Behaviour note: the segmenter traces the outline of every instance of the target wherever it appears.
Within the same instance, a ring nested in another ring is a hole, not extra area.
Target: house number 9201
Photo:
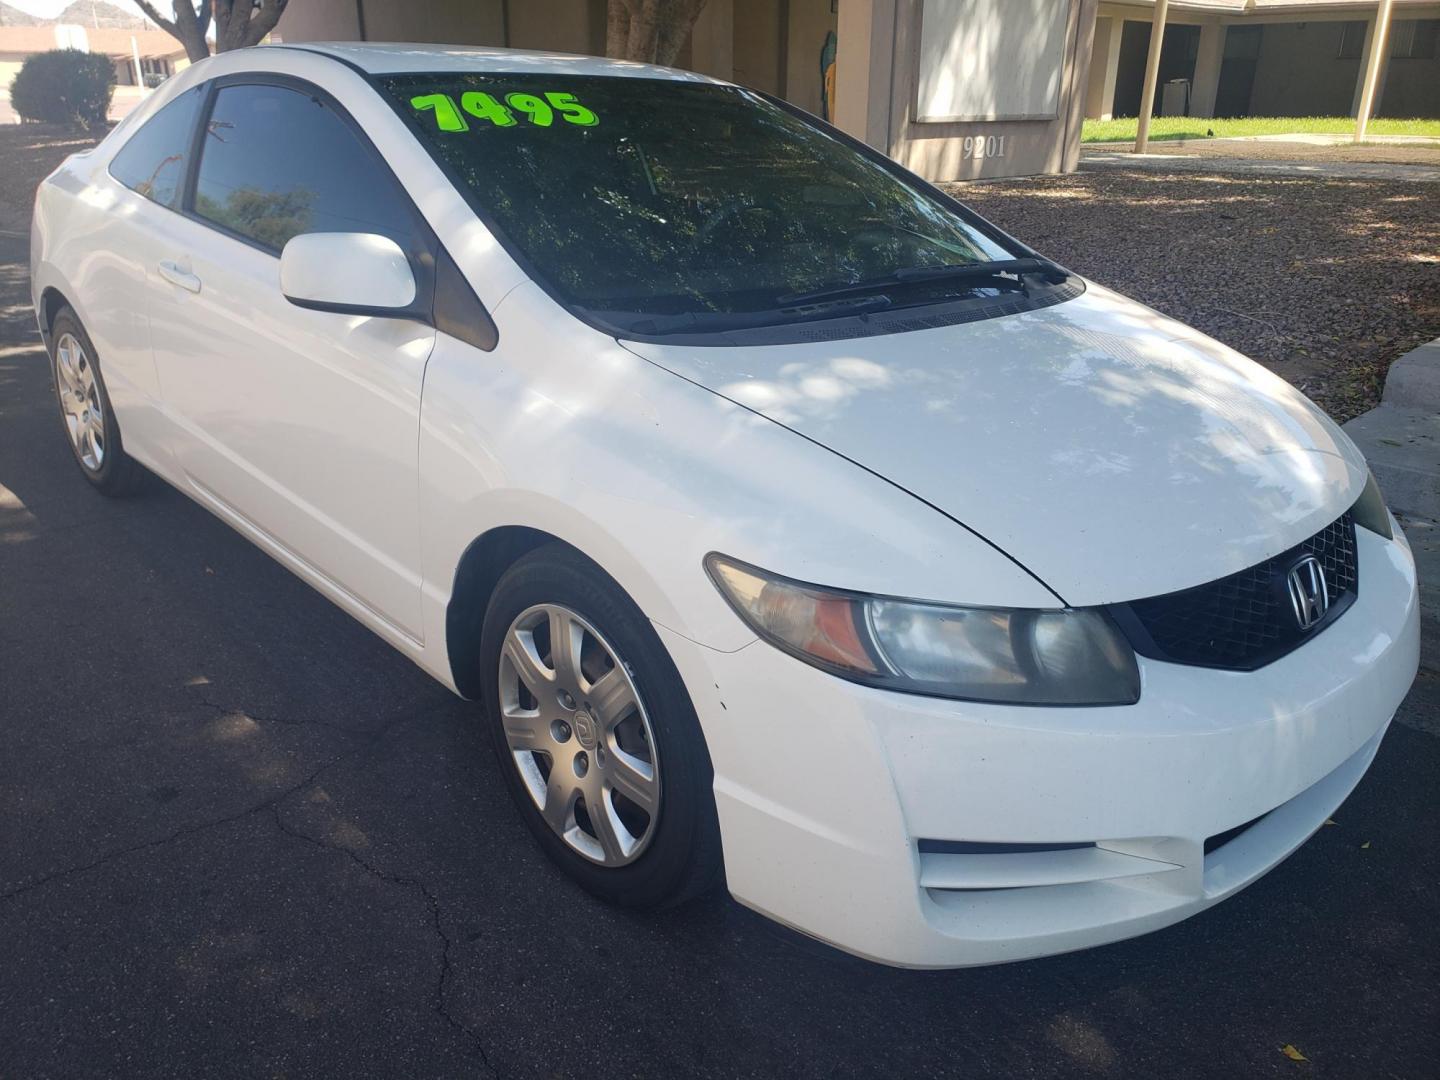
[[[1007,135],[998,136],[964,137],[962,141],[962,157],[967,158],[981,159],[990,158],[1005,158]]]

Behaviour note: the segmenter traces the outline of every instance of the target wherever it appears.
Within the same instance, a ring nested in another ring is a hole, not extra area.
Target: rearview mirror
[[[280,284],[283,295],[291,302],[303,308],[347,314],[405,316],[416,300],[416,281],[408,259],[395,241],[381,235],[362,233],[310,233],[294,237],[285,244],[280,259]]]

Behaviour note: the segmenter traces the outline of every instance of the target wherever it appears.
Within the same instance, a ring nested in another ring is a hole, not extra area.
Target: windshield
[[[476,209],[500,230],[503,239],[556,297],[611,326],[654,325],[656,316],[723,317],[729,325],[745,325],[748,314],[816,318],[815,310],[783,310],[802,295],[891,277],[896,271],[1009,259],[1015,255],[924,190],[901,181],[885,167],[761,96],[741,88],[666,80],[598,76],[446,73],[383,77],[378,80],[432,155],[445,165]],[[976,284],[961,281],[924,292],[975,292]]]

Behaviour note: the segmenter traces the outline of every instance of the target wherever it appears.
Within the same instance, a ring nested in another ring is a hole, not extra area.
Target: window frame
[[[1369,23],[1365,20],[1345,20],[1339,23],[1341,31],[1337,49],[1336,59],[1360,61],[1364,59],[1365,47],[1369,33]],[[1358,43],[1350,42],[1351,34],[1358,34],[1359,39]]]
[[[1440,23],[1440,19],[1416,18],[1412,19],[1397,19],[1392,25],[1390,54],[1388,60],[1409,60],[1432,61],[1440,57],[1440,29],[1437,29],[1434,36],[1429,39],[1430,48],[1428,52],[1417,51],[1417,47],[1423,40],[1421,29],[1423,24]],[[1395,32],[1403,23],[1408,31],[1408,38],[1402,41]],[[1403,43],[1404,51],[1398,52],[1394,51]]]

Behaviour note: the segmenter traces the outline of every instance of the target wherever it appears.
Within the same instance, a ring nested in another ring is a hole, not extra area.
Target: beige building
[[[773,93],[832,121],[929,178],[941,180],[1061,171],[1076,167],[1086,72],[1098,0],[708,0],[677,64]],[[290,6],[279,29],[285,41],[328,40],[430,41],[597,54],[604,50],[606,0],[311,0]],[[823,61],[835,55],[833,115],[824,91]]]
[[[107,55],[115,69],[117,85],[124,87],[157,82],[189,64],[185,51],[175,38],[157,29],[141,29],[89,28],[76,25],[59,24],[34,26],[0,26],[0,91],[7,95],[11,81],[29,55],[58,49],[71,48]]]
[[[1154,112],[1198,116],[1354,116],[1359,106],[1362,79],[1373,47],[1377,0],[1171,0],[1162,47]],[[1396,0],[1374,115],[1398,117],[1440,117],[1440,0]],[[1086,117],[1138,116],[1155,0],[1104,0],[1099,5],[1085,98]]]
[[[1067,171],[1077,166],[1082,118],[1138,115],[1155,0],[708,0],[677,64],[771,92],[828,119],[930,179],[949,180]],[[1161,51],[1155,112],[1195,115],[1354,115],[1373,36],[1378,0],[1173,0]],[[290,6],[280,27],[285,40],[433,41],[597,54],[604,49],[606,0],[309,0]],[[1398,0],[1375,113],[1392,116],[1440,116],[1440,0]],[[822,62],[834,55],[833,103],[826,98]]]

